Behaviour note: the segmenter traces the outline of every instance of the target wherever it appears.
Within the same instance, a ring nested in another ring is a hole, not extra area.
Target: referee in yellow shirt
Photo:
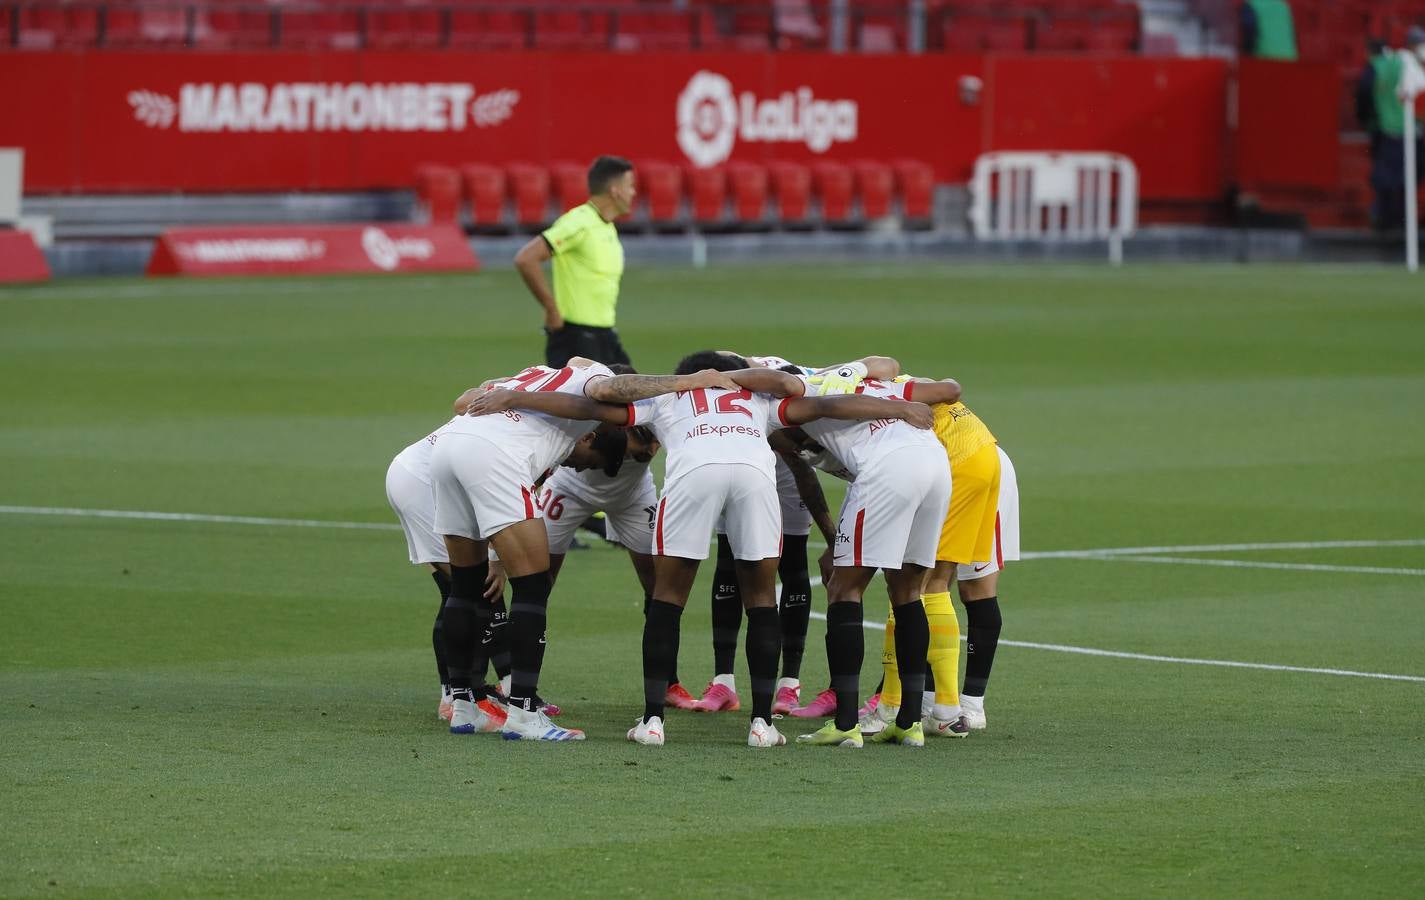
[[[614,328],[620,281],[624,266],[624,254],[613,220],[630,212],[636,193],[632,163],[619,157],[601,156],[592,163],[587,178],[589,201],[564,213],[543,233],[529,241],[515,256],[515,265],[528,288],[545,312],[546,364],[563,367],[571,357],[581,356],[606,364],[631,364]],[[542,264],[552,258],[554,288],[551,292]]]

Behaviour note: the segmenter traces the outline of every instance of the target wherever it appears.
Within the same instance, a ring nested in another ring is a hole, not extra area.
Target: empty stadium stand
[[[799,229],[820,224],[854,229],[884,219],[895,218],[908,228],[931,227],[934,179],[930,165],[917,160],[878,161],[861,159],[850,165],[825,161],[808,166],[782,161],[767,166],[746,161],[702,169],[657,160],[638,163],[639,193],[629,226],[659,231],[695,229],[717,231]],[[477,233],[504,233],[536,230],[587,197],[584,165],[558,161],[546,167],[520,163],[502,167],[474,163],[457,168],[427,163],[417,168],[413,181],[419,217],[430,222],[462,224]]]
[[[299,0],[265,3],[254,0],[5,0],[0,3],[0,47],[22,51],[92,47],[232,50],[261,48],[549,50],[672,51],[711,49],[722,51],[829,49],[835,33],[828,0],[702,0],[680,5],[668,0],[435,0]],[[1135,3],[1118,0],[929,0],[922,4],[894,0],[851,0],[847,49],[868,52],[931,51],[1101,53],[1135,53],[1142,47],[1141,16]],[[911,47],[912,30],[925,35],[923,47]]]

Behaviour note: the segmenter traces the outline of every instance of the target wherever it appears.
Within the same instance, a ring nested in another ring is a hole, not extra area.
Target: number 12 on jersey
[[[753,419],[753,413],[737,401],[744,401],[752,399],[752,392],[745,389],[734,392],[723,392],[717,398],[715,403],[717,412],[724,414],[741,414]],[[678,392],[678,398],[685,396],[690,397],[694,416],[698,417],[708,413],[710,409],[706,388],[698,388],[690,391]]]

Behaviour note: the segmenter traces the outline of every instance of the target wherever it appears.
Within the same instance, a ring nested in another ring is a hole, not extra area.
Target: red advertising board
[[[12,283],[46,281],[50,278],[50,270],[45,257],[28,232],[11,230],[0,230],[0,283]]]
[[[295,274],[477,270],[479,263],[460,230],[453,226],[401,225],[384,223],[361,225],[300,226],[274,225],[170,229],[161,234],[147,268],[147,275],[210,275]]]
[[[1329,64],[1286,63],[1267,60],[1243,59],[1239,61],[1236,161],[1237,183],[1244,188],[1310,188],[1329,191],[1341,181],[1341,148],[1338,131],[1342,84],[1338,68]]]
[[[11,98],[0,122],[0,144],[27,148],[27,189],[33,192],[188,190],[192,191],[331,190],[408,186],[419,163],[586,161],[601,153],[710,165],[730,160],[916,158],[934,163],[941,178],[964,180],[978,150],[979,109],[958,100],[957,75],[979,73],[981,56],[857,57],[798,54],[405,53],[226,53],[102,52],[0,54],[0,83],[36,86]]]

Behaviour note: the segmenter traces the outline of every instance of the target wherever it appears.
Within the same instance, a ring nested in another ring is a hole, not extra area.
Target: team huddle
[[[959,383],[904,376],[896,359],[874,356],[824,369],[797,366],[779,358],[706,351],[685,357],[671,376],[651,376],[577,357],[561,368],[538,366],[472,388],[455,401],[455,417],[396,456],[387,472],[387,494],[405,530],[411,563],[429,566],[442,596],[432,638],[442,689],[439,713],[454,734],[499,732],[508,740],[583,741],[585,732],[553,723],[561,711],[538,694],[548,601],[578,527],[603,512],[607,539],[625,547],[644,593],[643,711],[626,738],[644,746],[666,743],[666,707],[712,712],[741,709],[732,669],[744,613],[751,699],[749,747],[785,745],[775,720],[782,716],[828,719],[796,742],[858,749],[867,740],[920,748],[927,733],[957,738],[985,725],[984,694],[1000,630],[996,579],[1006,560],[1018,559],[1018,499],[1013,467],[986,426],[962,403]],[[680,621],[700,565],[717,537],[713,598],[714,677],[698,699],[678,679]],[[826,647],[831,684],[802,706],[800,672],[811,610],[807,540],[814,525],[828,544],[817,565],[827,592]],[[862,706],[860,676],[864,658],[863,595],[878,570],[883,572],[892,608],[886,627],[882,687]],[[964,691],[959,686],[960,629],[949,591],[956,580],[970,622]],[[830,515],[816,470],[850,482],[838,519]],[[662,492],[655,487],[649,465],[661,448],[667,454]]]

